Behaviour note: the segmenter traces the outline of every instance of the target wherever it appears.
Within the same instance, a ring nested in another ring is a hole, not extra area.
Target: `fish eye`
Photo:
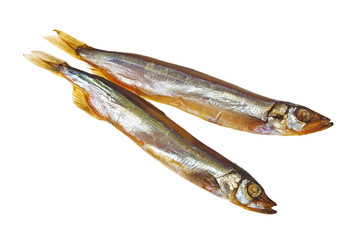
[[[311,113],[305,109],[304,108],[300,108],[297,112],[296,115],[297,119],[303,122],[309,122],[311,119]]]
[[[255,184],[256,183],[252,183],[248,185],[247,190],[249,196],[253,198],[255,198],[261,195],[262,191],[259,185]]]

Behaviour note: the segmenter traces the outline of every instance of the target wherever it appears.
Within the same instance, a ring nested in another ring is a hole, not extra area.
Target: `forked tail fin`
[[[90,115],[100,120],[103,120],[100,116],[96,114],[89,103],[88,98],[89,100],[89,94],[82,89],[74,83],[72,82],[70,78],[62,74],[62,70],[63,66],[70,67],[66,62],[60,59],[54,57],[46,53],[39,51],[33,51],[29,54],[23,54],[27,59],[33,63],[58,75],[66,78],[72,83],[73,87],[73,101],[76,105],[78,107],[86,112]]]
[[[63,32],[58,30],[54,30],[57,34],[57,36],[45,36],[44,38],[54,45],[58,47],[71,55],[76,58],[80,60],[82,60],[92,65],[92,64],[81,57],[79,53],[81,49],[86,48],[92,48],[83,42]],[[106,78],[111,81],[100,69],[94,66],[93,65],[91,69],[94,75],[97,75]],[[117,83],[118,82],[114,81],[113,82],[117,84]]]
[[[82,60],[78,53],[78,50],[84,46],[89,47],[83,42],[78,40],[67,34],[63,32],[58,30],[54,30],[57,34],[57,36],[49,36],[43,37],[46,39],[51,43],[60,48],[74,57],[79,59]]]
[[[29,54],[24,54],[24,58],[25,57],[31,62],[38,66],[48,70],[58,75],[63,77],[62,72],[61,74],[61,69],[62,65],[69,66],[66,62],[53,56],[41,51],[33,51]]]

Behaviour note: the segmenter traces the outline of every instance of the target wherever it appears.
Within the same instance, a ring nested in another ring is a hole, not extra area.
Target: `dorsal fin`
[[[88,94],[79,88],[75,86],[73,86],[73,101],[77,107],[78,107],[89,114],[91,116],[96,118],[100,120],[102,120],[102,118],[96,114],[94,110],[93,110],[88,102]]]

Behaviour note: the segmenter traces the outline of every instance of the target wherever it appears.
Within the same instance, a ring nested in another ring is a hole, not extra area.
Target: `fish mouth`
[[[324,130],[329,128],[335,124],[328,118],[324,117],[323,119],[317,120],[309,123],[304,126],[302,130],[302,134],[306,134],[315,132]]]
[[[269,198],[267,196],[265,193],[261,193],[263,194],[259,196],[258,199],[253,200],[249,203],[243,206],[246,209],[257,212],[265,214],[274,214],[278,212],[272,208],[277,205],[276,203]]]

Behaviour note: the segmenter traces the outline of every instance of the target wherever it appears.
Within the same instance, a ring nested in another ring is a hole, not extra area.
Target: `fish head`
[[[311,133],[323,130],[328,128],[332,126],[333,124],[330,119],[306,107],[286,102],[277,102],[274,106],[269,112],[267,117],[267,121],[268,125],[273,127],[280,135],[302,135]]]
[[[276,203],[269,198],[265,193],[263,188],[256,182],[248,179],[244,179],[240,184],[238,188],[234,190],[234,195],[232,199],[232,202],[246,209],[257,212],[268,214],[273,214],[277,212],[276,210],[272,209],[272,207],[276,206]]]
[[[245,209],[266,214],[273,214],[277,212],[276,210],[272,209],[272,207],[276,206],[276,203],[273,201],[266,195],[264,190],[261,185],[256,182],[247,172],[243,173],[242,174],[232,173],[224,176],[222,181],[220,181],[221,190],[225,197],[235,204]]]

